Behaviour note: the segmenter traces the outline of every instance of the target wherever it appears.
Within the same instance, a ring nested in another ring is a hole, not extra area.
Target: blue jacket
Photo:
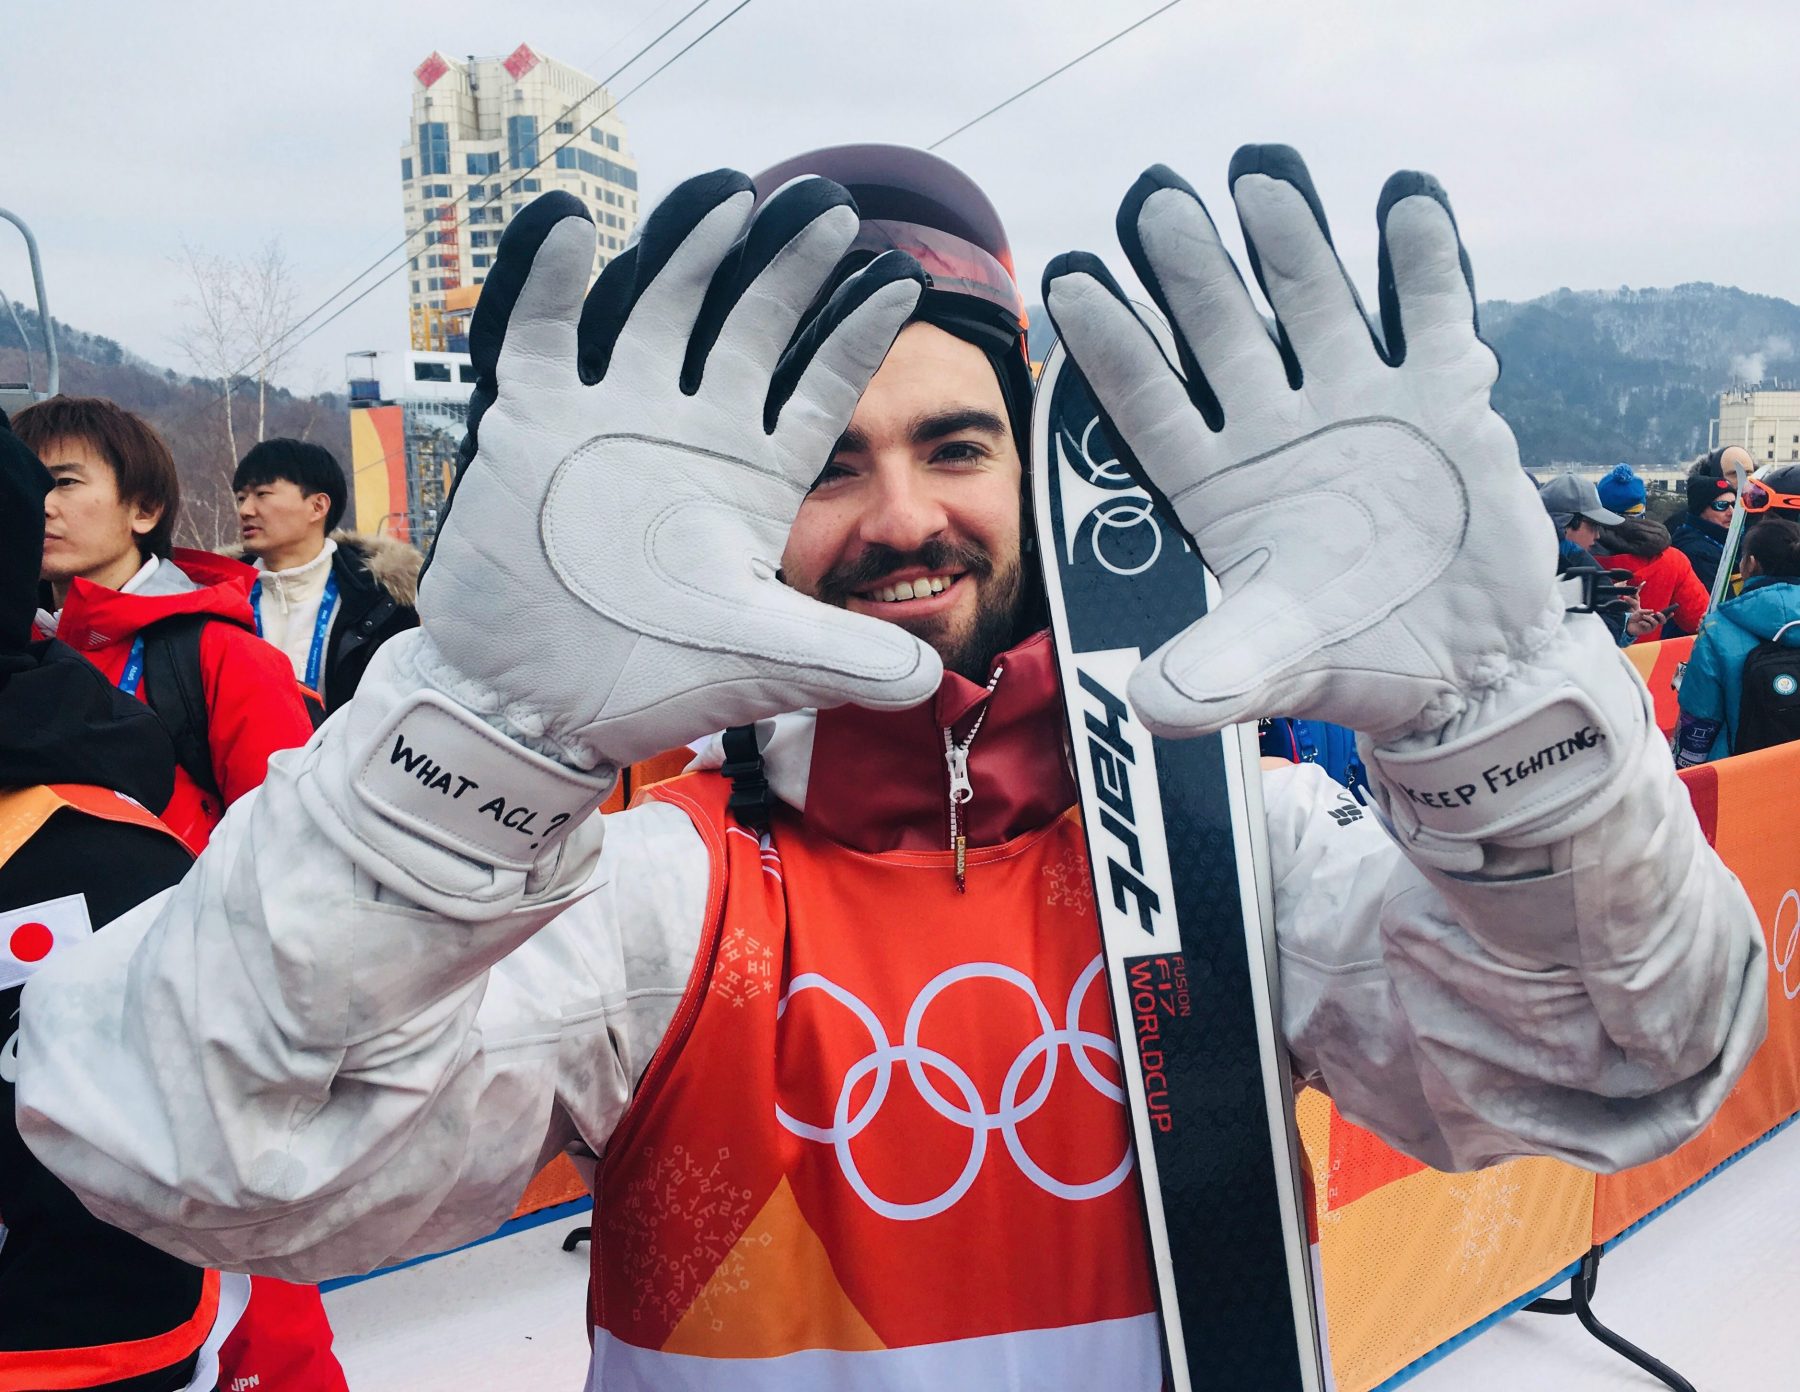
[[[1316,763],[1333,779],[1356,794],[1361,802],[1368,785],[1368,776],[1357,749],[1354,732],[1344,727],[1318,721],[1273,717],[1258,723],[1261,754],[1296,762]]]
[[[1783,625],[1800,619],[1800,581],[1758,576],[1746,581],[1742,595],[1723,601],[1706,616],[1681,680],[1679,699],[1681,718],[1677,737],[1679,762],[1688,765],[1725,757],[1732,752],[1738,724],[1743,665],[1752,650],[1761,642],[1771,639]],[[1800,647],[1800,628],[1791,629],[1783,638],[1784,646]]]
[[[1728,529],[1689,513],[1669,526],[1671,543],[1690,560],[1700,581],[1711,592],[1723,555]]]

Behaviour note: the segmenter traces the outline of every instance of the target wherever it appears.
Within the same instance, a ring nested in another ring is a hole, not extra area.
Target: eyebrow
[[[905,432],[908,442],[914,445],[921,445],[956,434],[971,431],[1004,437],[1009,427],[997,414],[984,408],[971,406],[960,406],[917,416],[907,426]],[[844,431],[834,446],[833,454],[845,452],[866,452],[869,446],[868,437],[853,426]]]
[[[46,467],[53,477],[60,477],[64,475],[86,476],[86,466],[78,462],[47,463]]]

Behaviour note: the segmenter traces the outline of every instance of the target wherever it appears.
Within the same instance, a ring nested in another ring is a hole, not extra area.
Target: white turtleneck
[[[331,560],[338,543],[328,538],[319,554],[302,565],[279,571],[264,571],[260,558],[254,563],[258,569],[260,589],[259,608],[262,636],[288,656],[297,680],[304,681],[320,603],[331,568]],[[323,687],[324,675],[322,670],[318,681]]]

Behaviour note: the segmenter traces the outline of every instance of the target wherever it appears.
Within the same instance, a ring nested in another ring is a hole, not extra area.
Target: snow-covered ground
[[[1595,1308],[1602,1321],[1672,1365],[1702,1392],[1796,1392],[1800,1379],[1800,1125],[1774,1138],[1615,1249],[1603,1262]],[[578,1392],[587,1363],[584,1305],[588,1249],[559,1250],[572,1219],[528,1230],[328,1293],[326,1299],[352,1392],[416,1392],[422,1388],[455,1388],[473,1392]],[[1603,1348],[1570,1318],[1519,1313],[1490,1329],[1411,1379],[1407,1392],[1654,1392],[1662,1385]]]

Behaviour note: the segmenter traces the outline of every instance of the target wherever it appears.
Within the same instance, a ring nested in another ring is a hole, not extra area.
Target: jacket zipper
[[[954,871],[958,893],[966,893],[966,858],[967,840],[963,825],[961,809],[974,796],[969,774],[969,755],[972,745],[984,722],[993,693],[1004,671],[1004,666],[995,669],[987,686],[989,702],[984,704],[966,738],[962,742],[955,741],[951,725],[946,725],[942,731],[946,764],[949,778],[948,794],[950,847],[955,854]]]

